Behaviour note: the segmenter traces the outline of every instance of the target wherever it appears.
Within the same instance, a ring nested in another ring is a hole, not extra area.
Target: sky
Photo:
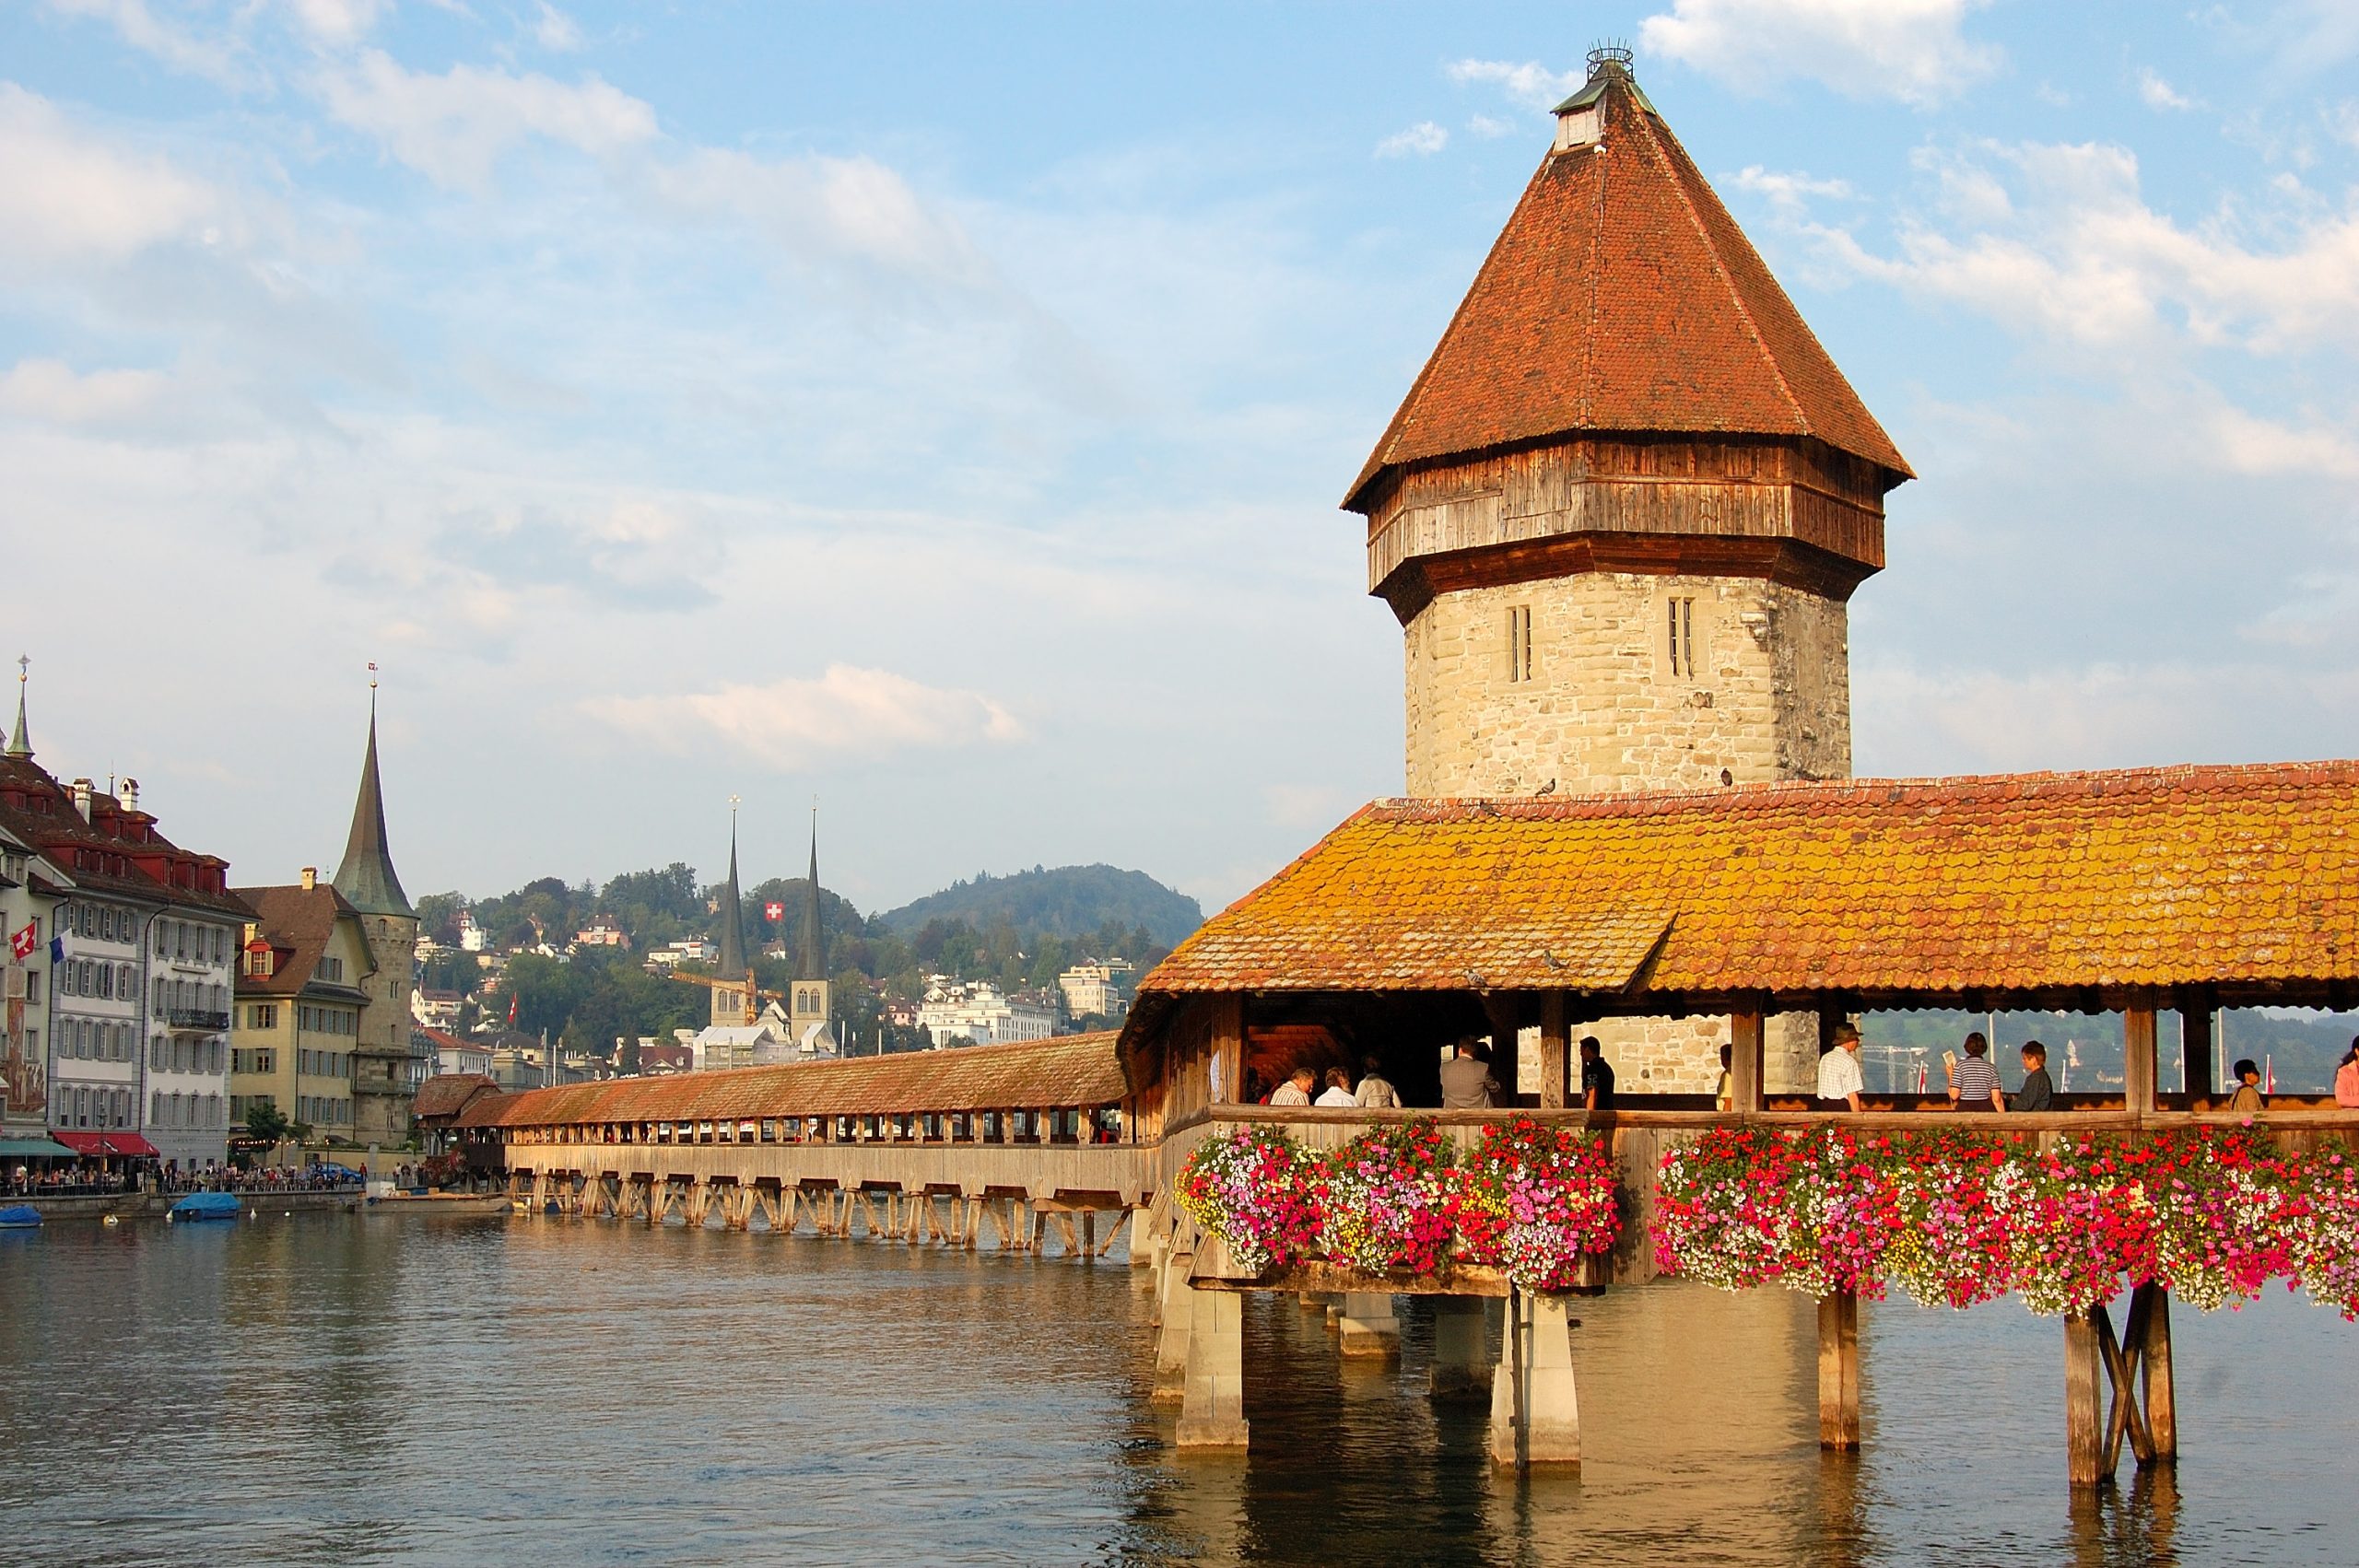
[[[981,872],[1101,860],[1145,871],[1217,907],[1272,872],[1363,801],[1402,789],[1399,627],[1366,589],[1361,522],[1337,506],[1539,160],[1590,44],[1628,40],[1639,80],[1919,475],[1890,497],[1886,567],[1851,602],[1856,768],[1878,776],[2359,755],[2359,0],[2179,6],[1920,0],[1644,0],[1629,5],[1253,6],[557,5],[468,0],[8,0],[0,27],[0,636],[28,656],[38,759],[63,777],[134,775],[169,837],[231,860],[233,882],[281,882],[341,855],[376,664],[390,840],[408,890],[483,893],[684,860],[720,875],[735,795],[748,878],[799,873],[816,799],[825,881],[868,910]]]

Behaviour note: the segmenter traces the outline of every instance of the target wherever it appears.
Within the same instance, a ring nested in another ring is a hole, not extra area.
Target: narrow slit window
[[[1528,605],[1510,607],[1508,622],[1508,678],[1512,682],[1527,682],[1532,678],[1531,610]]]
[[[1675,678],[1694,679],[1696,675],[1694,623],[1694,599],[1690,597],[1673,597],[1667,600],[1667,645],[1670,673]]]

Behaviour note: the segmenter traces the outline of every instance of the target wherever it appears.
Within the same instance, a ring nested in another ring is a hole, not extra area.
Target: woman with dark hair
[[[2351,1048],[2338,1065],[2333,1082],[2334,1098],[2338,1106],[2359,1107],[2359,1036],[2354,1036]]]

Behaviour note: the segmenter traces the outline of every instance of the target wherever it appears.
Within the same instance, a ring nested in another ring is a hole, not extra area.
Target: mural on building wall
[[[14,965],[8,967],[9,993],[6,1002],[6,1055],[0,1055],[0,1115],[9,1118],[41,1118],[46,1115],[46,1074],[41,1062],[28,1059],[25,1050],[25,1023],[26,1002],[22,993],[25,970]]]

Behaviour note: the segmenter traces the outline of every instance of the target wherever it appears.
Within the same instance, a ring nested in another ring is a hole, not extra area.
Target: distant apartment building
[[[959,982],[938,976],[929,977],[925,998],[916,1013],[917,1025],[927,1030],[936,1048],[957,1043],[983,1044],[1047,1039],[1054,1035],[1061,1020],[1059,1005],[1046,993],[1003,994],[991,981]]]
[[[470,954],[482,954],[487,950],[488,943],[487,933],[476,921],[471,909],[463,909],[457,918],[461,950]]]
[[[432,1074],[437,1076],[456,1075],[490,1075],[492,1069],[492,1046],[490,1042],[454,1034],[445,1029],[430,1027],[421,1030],[432,1053]]]
[[[450,1031],[457,1028],[465,999],[464,991],[420,987],[416,992],[412,1006],[412,1019],[419,1029],[430,1031]]]
[[[1058,983],[1067,1012],[1075,1018],[1096,1014],[1115,1022],[1126,1017],[1132,1000],[1133,966],[1126,960],[1115,958],[1099,963],[1078,965],[1061,973]]]
[[[628,935],[608,917],[599,917],[575,933],[574,942],[577,947],[604,947],[628,949],[631,944]]]
[[[649,967],[668,969],[683,963],[708,964],[714,961],[718,952],[713,943],[702,938],[693,938],[683,941],[677,941],[650,951],[646,961]]]
[[[156,816],[140,810],[137,782],[123,778],[103,792],[86,777],[64,784],[33,760],[21,676],[18,714],[0,764],[0,826],[23,854],[22,890],[8,904],[28,913],[10,930],[8,1071],[10,1118],[29,1122],[38,1113],[59,1141],[90,1155],[201,1163],[226,1155],[230,970],[245,911],[226,886],[226,860],[182,848],[158,832]],[[18,954],[29,922],[41,951]]]

